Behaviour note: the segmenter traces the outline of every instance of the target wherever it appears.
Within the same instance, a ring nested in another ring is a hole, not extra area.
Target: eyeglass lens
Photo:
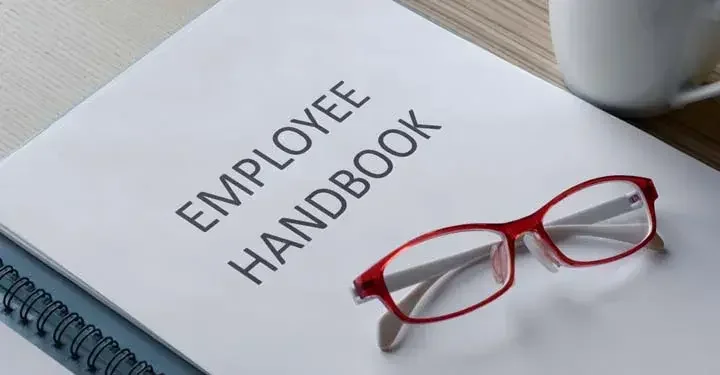
[[[650,213],[643,194],[635,184],[624,181],[611,181],[593,185],[569,195],[551,207],[543,217],[543,227],[557,249],[572,261],[593,261],[604,260],[631,250],[650,235],[651,225]],[[385,266],[384,276],[458,255],[472,260],[458,264],[450,271],[437,275],[430,275],[433,280],[437,278],[421,303],[410,311],[402,311],[411,318],[437,318],[460,311],[483,302],[502,290],[509,281],[511,262],[506,236],[502,233],[489,230],[468,230],[446,234],[418,243],[402,251]],[[574,223],[560,220],[581,211],[623,197],[627,200],[626,208],[611,218],[593,223]],[[559,262],[550,244],[544,242],[537,234],[533,233],[531,238],[521,237],[520,242],[532,242],[524,244],[547,268]],[[412,290],[412,286],[390,293],[396,306]],[[467,257],[473,250],[477,256]]]

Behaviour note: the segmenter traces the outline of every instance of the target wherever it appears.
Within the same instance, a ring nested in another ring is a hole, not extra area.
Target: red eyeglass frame
[[[536,232],[550,248],[554,255],[568,267],[585,267],[606,264],[628,257],[646,246],[656,234],[656,219],[655,202],[659,196],[651,178],[627,175],[611,175],[588,180],[569,188],[558,195],[530,215],[513,221],[502,223],[470,223],[441,228],[421,235],[407,242],[394,250],[359,275],[353,282],[357,297],[363,299],[377,297],[397,318],[406,323],[413,324],[433,323],[450,319],[469,313],[494,301],[509,290],[515,282],[515,240],[525,232]],[[483,229],[491,230],[503,235],[507,243],[510,263],[508,280],[502,288],[484,300],[461,310],[438,317],[418,318],[409,317],[398,308],[390,294],[383,278],[385,268],[390,261],[407,248],[434,238],[458,232]],[[616,181],[633,183],[639,188],[644,198],[650,218],[650,229],[646,238],[637,245],[622,253],[605,259],[589,261],[579,261],[571,259],[562,253],[550,238],[543,226],[543,217],[556,204],[572,194],[597,184]]]

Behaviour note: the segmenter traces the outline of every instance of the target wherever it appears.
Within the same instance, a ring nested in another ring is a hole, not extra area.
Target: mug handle
[[[720,96],[720,81],[713,83],[691,87],[680,91],[673,99],[670,104],[671,107],[676,109],[681,108],[689,104],[718,96]],[[712,16],[715,21],[720,21],[720,0],[713,0]]]
[[[714,97],[720,96],[720,81],[712,83],[698,86],[683,90],[674,97],[670,104],[673,109],[681,108],[689,104]]]

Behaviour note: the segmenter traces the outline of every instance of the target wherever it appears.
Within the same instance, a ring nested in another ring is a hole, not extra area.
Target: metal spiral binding
[[[59,301],[55,301],[51,294],[43,289],[37,288],[33,281],[20,275],[14,267],[7,265],[0,258],[0,295],[2,295],[2,313],[12,316],[16,314],[21,325],[32,329],[30,322],[34,322],[34,332],[41,337],[51,337],[53,346],[57,350],[67,350],[71,359],[85,366],[87,373],[110,375],[164,375],[155,371],[149,363],[137,360],[135,354],[126,348],[121,348],[120,343],[110,336],[105,336],[99,328],[86,322],[79,314],[70,311],[67,305]]]

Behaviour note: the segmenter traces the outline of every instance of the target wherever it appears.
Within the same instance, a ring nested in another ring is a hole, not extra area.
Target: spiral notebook
[[[716,354],[720,305],[706,286],[720,283],[720,254],[712,246],[720,217],[720,174],[669,146],[454,35],[390,0],[345,0],[273,1],[223,0],[0,164],[0,228],[9,238],[200,371],[215,375],[254,374],[598,374],[635,372],[665,374],[683,372],[718,373]],[[430,229],[466,222],[502,222],[524,216],[566,188],[585,179],[610,174],[631,174],[653,178],[658,191],[658,225],[671,255],[660,259],[643,252],[615,266],[578,270],[564,268],[557,274],[518,272],[517,284],[507,296],[475,313],[447,322],[412,327],[400,350],[385,354],[376,347],[377,321],[386,310],[378,303],[355,305],[348,287],[359,273],[400,244]],[[120,361],[124,373],[132,372],[128,349],[136,354],[134,361],[147,361],[132,344],[123,344],[115,335],[101,336],[76,322],[71,308],[52,329],[68,327],[68,353],[73,354],[72,341],[88,337],[78,361],[91,364],[103,357],[107,374]],[[20,305],[34,300],[20,271],[5,282]],[[42,324],[53,303],[48,299],[32,306],[42,317],[28,324]],[[153,362],[154,373],[185,374]]]
[[[53,374],[48,363],[55,363],[56,373],[71,373],[79,374],[94,373],[146,375],[163,373],[197,375],[202,373],[162,345],[55,271],[44,265],[31,255],[6,238],[0,236],[0,307],[0,321],[15,330],[15,335],[20,335],[41,350],[36,352],[35,356],[50,356],[32,360],[19,356],[14,356],[12,361],[5,361],[4,368],[11,366],[18,369],[7,373]],[[9,355],[13,352],[0,348],[0,353]],[[14,345],[14,341],[7,341],[7,347]],[[49,370],[40,370],[40,366]]]
[[[16,268],[0,260],[0,293],[3,297],[2,306],[5,320],[16,319],[9,323],[22,327],[19,332],[26,334],[28,330],[32,330],[33,338],[51,343],[55,350],[49,353],[56,354],[62,363],[69,363],[72,370],[94,373],[99,369],[106,370],[108,374],[157,374],[147,361],[137,359],[131,350],[120,346],[119,342],[110,336],[104,335],[102,330],[97,326],[88,322],[78,313],[69,309],[67,304],[54,298],[52,294],[45,289],[36,286],[35,282],[26,276],[19,273]],[[83,361],[79,361],[81,357],[85,357]]]

